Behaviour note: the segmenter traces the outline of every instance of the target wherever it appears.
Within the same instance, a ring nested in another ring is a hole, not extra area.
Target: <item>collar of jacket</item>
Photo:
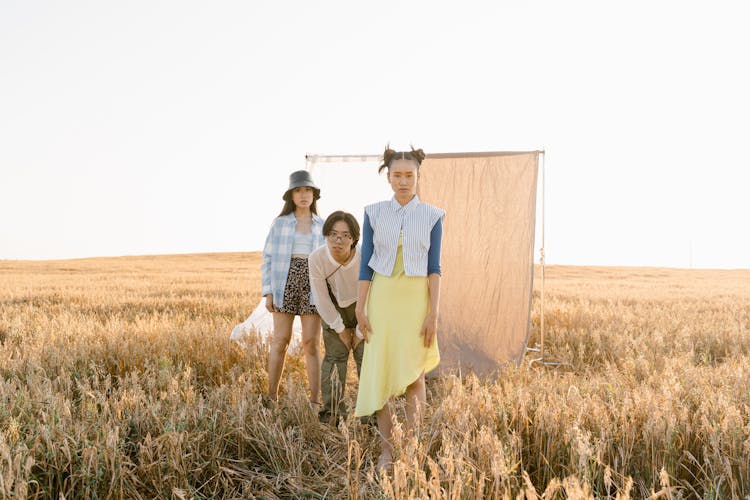
[[[292,213],[279,217],[289,223],[296,225],[298,223],[295,216],[293,211]],[[319,215],[312,213],[313,223],[314,225],[320,224],[322,225],[324,221]]]
[[[391,200],[391,208],[395,211],[404,210],[412,208],[420,204],[421,202],[417,194],[415,194],[411,200],[407,204],[402,206],[396,199],[395,194]]]

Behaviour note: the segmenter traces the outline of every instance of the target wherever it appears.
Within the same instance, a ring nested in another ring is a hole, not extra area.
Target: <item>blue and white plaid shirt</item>
[[[288,277],[297,222],[294,213],[277,217],[274,221],[267,237],[262,255],[263,259],[261,267],[262,281],[262,297],[272,293],[274,306],[279,308],[283,306],[283,298],[285,285]],[[325,244],[325,239],[322,234],[323,220],[320,216],[313,214],[313,221],[311,230],[313,235],[313,250]]]

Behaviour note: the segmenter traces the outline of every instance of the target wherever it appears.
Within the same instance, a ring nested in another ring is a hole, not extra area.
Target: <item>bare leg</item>
[[[391,403],[387,402],[383,408],[376,412],[377,424],[381,442],[381,453],[377,465],[378,469],[387,469],[392,461],[393,452],[392,443],[392,412]]]
[[[269,378],[269,382],[268,395],[272,400],[276,400],[278,396],[278,390],[281,376],[283,371],[287,348],[291,338],[294,315],[285,313],[273,312],[274,331],[270,349],[268,368]]]
[[[302,333],[302,342],[305,359],[307,376],[311,394],[310,401],[318,406],[320,405],[321,363],[320,341],[321,325],[321,319],[319,315],[315,314],[301,315]]]
[[[407,424],[410,431],[416,434],[421,423],[422,414],[426,404],[426,391],[424,373],[422,373],[418,379],[406,388],[406,404]]]

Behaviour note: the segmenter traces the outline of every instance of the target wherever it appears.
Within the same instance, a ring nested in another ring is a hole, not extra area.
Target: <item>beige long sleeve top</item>
[[[310,281],[313,303],[316,307],[323,321],[339,334],[345,329],[343,320],[329,296],[326,281],[326,276],[338,304],[342,309],[356,302],[361,256],[361,252],[359,246],[355,248],[355,255],[347,265],[340,265],[331,255],[327,245],[323,245],[312,252],[308,257]]]

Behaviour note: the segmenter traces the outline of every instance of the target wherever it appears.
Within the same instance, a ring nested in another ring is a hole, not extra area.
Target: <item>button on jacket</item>
[[[445,215],[445,211],[429,204],[421,202],[416,194],[406,205],[402,206],[395,198],[369,205],[365,209],[365,214],[368,218],[373,230],[374,253],[367,263],[370,268],[379,274],[390,276],[394,267],[398,246],[399,237],[402,236],[402,248],[404,263],[404,271],[407,276],[428,276],[428,256],[431,232],[436,223]]]
[[[284,216],[277,217],[274,221],[267,237],[262,255],[263,259],[261,267],[262,283],[262,297],[272,293],[274,306],[283,307],[283,296],[291,262],[292,251],[297,222],[294,212]],[[322,234],[323,220],[319,215],[312,214],[313,220],[311,230],[313,237],[313,248],[315,249],[325,244],[325,240]]]

